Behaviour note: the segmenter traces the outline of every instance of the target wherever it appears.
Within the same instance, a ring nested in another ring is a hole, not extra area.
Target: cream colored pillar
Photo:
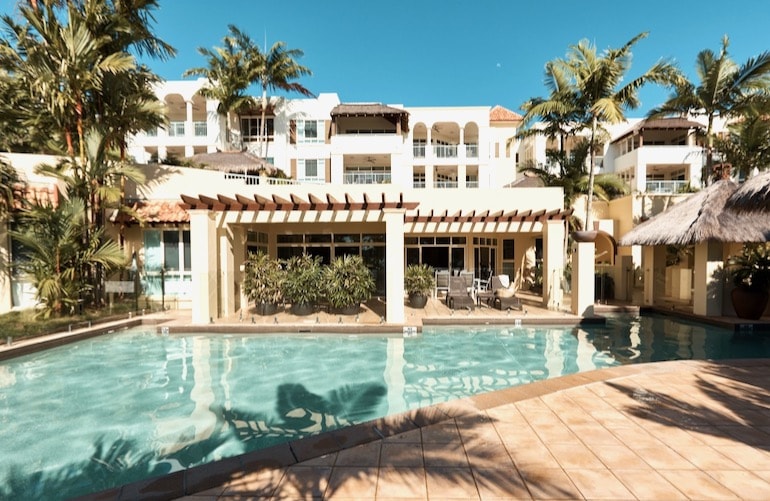
[[[194,150],[193,145],[189,143],[194,136],[193,109],[193,103],[191,100],[186,102],[185,138],[185,156],[188,157],[192,156],[194,154]]]
[[[238,299],[236,293],[237,288],[236,284],[239,280],[239,267],[240,263],[235,263],[235,255],[236,241],[241,233],[229,225],[225,225],[224,227],[217,230],[219,245],[219,265],[221,308],[221,313],[223,317],[231,317],[236,313]]]
[[[548,221],[544,224],[543,243],[544,260],[543,265],[543,304],[549,309],[559,309],[563,301],[563,293],[561,284],[561,280],[564,270],[564,253],[565,223],[562,219],[561,220]]]
[[[190,210],[191,263],[192,273],[192,324],[209,324],[217,314],[217,235],[213,212],[205,210]]]
[[[12,286],[11,273],[7,272],[5,273],[0,273],[0,312],[7,312],[11,310],[13,306],[12,295]],[[8,232],[8,224],[3,222],[0,226],[0,262],[4,263],[3,267],[6,268],[11,261],[10,249],[11,243]]]
[[[386,226],[386,262],[387,269],[386,292],[386,322],[393,324],[401,324],[405,322],[404,289],[404,223],[405,209],[383,209],[383,215]]]
[[[595,284],[594,280],[595,270],[595,246],[594,242],[576,242],[573,244],[572,267],[572,297],[571,310],[573,314],[585,316],[592,316],[594,312],[594,294]]]
[[[705,242],[696,245],[694,255],[694,274],[693,313],[697,315],[710,316],[720,316],[722,312],[722,304],[724,284],[722,279],[724,263],[723,245],[719,242]]]
[[[458,165],[457,172],[457,178],[458,188],[462,189],[466,188],[467,170],[467,165]]]
[[[666,250],[664,246],[645,246],[643,249],[644,290],[644,295],[643,299],[644,305],[649,306],[654,305],[657,298],[663,295],[665,288],[665,266],[666,258],[665,254]]]

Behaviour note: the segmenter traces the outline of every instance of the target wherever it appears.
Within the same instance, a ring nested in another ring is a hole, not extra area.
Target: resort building
[[[546,164],[545,149],[557,146],[543,136],[516,139],[522,116],[501,107],[407,107],[397,104],[343,103],[335,93],[325,93],[311,99],[270,99],[263,129],[261,108],[231,114],[229,123],[217,113],[217,104],[197,93],[206,80],[166,82],[158,87],[158,97],[167,104],[169,125],[132,137],[128,152],[147,174],[146,184],[126,187],[127,201],[141,217],[137,220],[113,216],[113,232],[133,258],[132,269],[140,275],[144,297],[175,307],[192,309],[194,322],[207,323],[249,308],[241,292],[242,269],[247,253],[261,249],[281,259],[306,252],[327,261],[346,254],[360,254],[376,278],[377,293],[387,304],[386,323],[404,323],[403,271],[408,264],[423,263],[451,273],[470,272],[476,280],[485,280],[492,274],[507,274],[521,290],[534,286],[542,290],[543,306],[560,309],[568,282],[564,275],[567,234],[565,221],[573,212],[564,208],[561,188],[517,187],[520,167],[527,162]],[[688,120],[634,120],[615,126],[596,164],[597,172],[615,172],[629,183],[632,195],[604,204],[595,204],[596,227],[601,233],[587,258],[614,277],[616,297],[627,300],[639,285],[642,249],[617,247],[616,240],[635,224],[679,199],[684,186],[700,186],[703,156],[696,134],[704,125]],[[35,158],[5,155],[12,164],[31,174]],[[7,293],[2,309],[29,305],[29,297]],[[574,293],[589,296],[579,301],[579,313],[594,300],[593,265],[589,287]],[[206,159],[204,169],[170,165],[170,159]],[[19,283],[6,289],[23,290]]]

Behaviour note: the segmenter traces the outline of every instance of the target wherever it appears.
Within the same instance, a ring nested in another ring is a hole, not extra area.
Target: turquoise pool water
[[[426,328],[422,334],[412,337],[368,335],[240,335],[158,334],[153,330],[132,330],[99,337],[0,363],[0,499],[64,499],[184,468],[342,426],[448,400],[558,376],[621,364],[677,359],[714,359],[770,356],[770,336],[742,335],[663,316],[615,317],[605,325],[587,328],[486,326]]]

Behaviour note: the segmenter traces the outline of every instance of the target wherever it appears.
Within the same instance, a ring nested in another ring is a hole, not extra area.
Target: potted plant
[[[337,312],[343,314],[354,314],[359,311],[360,303],[367,301],[375,290],[375,283],[371,273],[360,256],[356,255],[349,255],[336,258],[327,266],[323,270],[323,279],[325,295],[330,305]]]
[[[770,244],[760,243],[762,244],[745,244],[742,250],[739,254],[732,256],[728,259],[728,268],[735,286],[731,293],[732,302],[737,316],[741,318],[754,319],[759,319],[766,309],[770,288]]]
[[[285,300],[291,304],[291,313],[297,315],[309,315],[314,311],[316,304],[322,293],[322,270],[321,257],[304,254],[300,256],[294,256],[285,261],[286,276],[282,290]]]
[[[273,259],[267,254],[261,251],[255,254],[250,253],[244,265],[244,271],[243,290],[248,299],[255,301],[258,314],[263,315],[276,314],[277,306],[282,300],[282,288],[287,274],[277,259]]]
[[[408,295],[410,306],[416,308],[423,308],[427,303],[428,297],[435,286],[435,274],[434,270],[431,266],[424,264],[413,264],[407,266],[404,276],[404,287]]]

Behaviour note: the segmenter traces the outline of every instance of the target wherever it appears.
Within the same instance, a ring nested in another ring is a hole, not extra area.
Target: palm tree
[[[256,81],[262,88],[261,103],[261,124],[260,137],[261,147],[260,156],[266,157],[265,146],[267,142],[266,114],[268,102],[268,90],[280,90],[288,92],[295,92],[311,98],[315,95],[301,84],[294,81],[304,76],[312,75],[311,70],[295,61],[305,54],[301,49],[288,49],[285,42],[278,41],[264,55],[263,63],[258,70],[258,74],[252,77],[252,81]]]
[[[584,139],[578,142],[576,146],[568,153],[562,150],[551,149],[546,152],[550,165],[558,165],[557,173],[550,167],[540,167],[533,165],[526,165],[518,171],[530,174],[540,178],[544,185],[562,187],[564,194],[564,207],[570,207],[579,196],[588,193],[589,177],[587,160],[589,156],[589,141]],[[613,174],[599,174],[594,177],[594,196],[600,200],[607,201],[628,193],[628,188],[622,179]],[[571,229],[575,230],[579,229],[579,223],[573,216],[569,222]]]
[[[561,78],[559,92],[554,92],[547,98],[536,101],[528,109],[524,118],[526,122],[536,117],[544,121],[568,117],[577,131],[587,130],[589,134],[589,160],[586,216],[584,226],[587,230],[591,230],[592,206],[594,187],[595,154],[599,144],[598,138],[602,130],[602,125],[622,122],[625,118],[625,111],[639,107],[638,90],[648,82],[669,84],[675,81],[679,74],[672,65],[664,61],[658,62],[640,76],[626,82],[626,74],[631,67],[632,48],[638,41],[646,37],[648,33],[640,33],[618,49],[609,48],[598,55],[595,46],[585,39],[570,47],[565,58],[558,58],[550,62],[550,73]]]
[[[240,123],[240,117],[239,110],[253,103],[253,99],[246,93],[248,88],[252,81],[253,67],[261,63],[262,57],[257,46],[234,26],[230,24],[229,28],[230,34],[223,38],[223,47],[215,47],[211,50],[200,47],[197,51],[207,59],[207,66],[192,68],[184,72],[184,76],[196,75],[205,77],[208,81],[207,85],[200,90],[200,94],[207,98],[217,100],[218,104],[217,112],[225,117],[226,125],[226,135],[224,149],[229,149],[231,140],[230,113],[234,111]]]
[[[85,278],[81,270],[99,265],[109,272],[126,264],[126,258],[116,242],[104,239],[102,230],[95,232],[85,246],[82,244],[84,203],[80,198],[65,199],[58,207],[47,205],[35,205],[20,215],[20,230],[11,232],[12,236],[23,248],[23,259],[17,260],[16,265],[21,272],[29,276],[36,290],[37,298],[44,306],[41,313],[45,316],[66,314],[73,311],[93,288]]]
[[[738,66],[729,56],[728,51],[729,40],[726,35],[722,40],[722,47],[718,55],[709,49],[702,50],[696,57],[696,70],[698,82],[694,83],[683,77],[680,78],[671,97],[664,103],[650,112],[648,116],[685,115],[705,116],[707,120],[707,147],[706,180],[711,174],[713,163],[714,139],[714,120],[718,117],[727,119],[739,116],[767,93],[770,83],[770,52],[763,52],[757,57],[748,59],[742,66]]]
[[[135,68],[134,58],[126,52],[109,52],[104,49],[111,41],[110,36],[95,34],[89,30],[85,13],[73,2],[66,5],[64,15],[57,8],[57,0],[42,0],[36,8],[21,5],[19,10],[27,25],[19,25],[8,15],[2,18],[8,32],[14,35],[11,40],[3,40],[0,44],[0,63],[26,84],[34,100],[44,103],[47,111],[56,121],[65,138],[67,151],[70,156],[75,156],[74,134],[78,139],[79,157],[83,161],[85,156],[84,133],[88,112],[87,105],[90,95],[100,92],[103,79],[106,74],[120,74]],[[96,0],[88,0],[88,5]]]
[[[767,117],[770,113],[770,105],[766,102],[763,106],[753,107],[744,111],[742,118],[729,126],[727,136],[715,138],[715,148],[724,155],[725,159],[733,168],[738,175],[745,178],[749,176],[754,170],[761,171],[766,170],[770,164],[770,122]]]

